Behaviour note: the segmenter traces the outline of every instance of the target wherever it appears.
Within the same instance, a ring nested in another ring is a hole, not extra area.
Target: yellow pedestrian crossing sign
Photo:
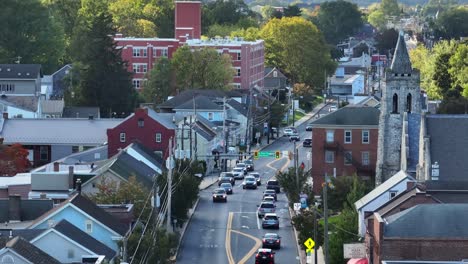
[[[315,245],[315,242],[310,238],[309,238],[304,242],[304,246],[305,245],[307,249],[306,248],[306,253],[313,252],[313,249]]]

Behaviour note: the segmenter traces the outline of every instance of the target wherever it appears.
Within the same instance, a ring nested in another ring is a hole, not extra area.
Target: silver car
[[[276,211],[276,207],[274,203],[270,202],[262,202],[259,207],[257,214],[259,218],[261,218],[265,216],[266,214],[271,213],[275,213]]]

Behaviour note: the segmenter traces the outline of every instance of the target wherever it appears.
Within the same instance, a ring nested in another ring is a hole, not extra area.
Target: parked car
[[[274,264],[275,262],[275,257],[274,259],[275,254],[276,253],[271,250],[272,249],[260,248],[257,253],[255,257],[255,264]]]
[[[280,192],[280,186],[278,181],[276,180],[269,180],[267,183],[266,189],[269,190],[267,189],[275,190],[277,194],[278,193]]]
[[[236,168],[242,168],[243,170],[243,174],[246,175],[247,173],[247,165],[244,163],[237,163],[236,166]]]
[[[310,138],[306,138],[303,142],[303,147],[312,147],[312,139]]]
[[[274,233],[267,233],[263,236],[262,241],[262,247],[265,248],[271,248],[280,249],[281,247],[281,238],[278,234]]]
[[[254,164],[252,160],[247,160],[243,162],[246,164],[247,173],[248,172],[254,171]]]
[[[278,216],[274,213],[268,213],[263,217],[262,224],[262,228],[272,228],[279,229],[279,220]]]
[[[258,206],[259,208],[257,214],[258,218],[262,218],[263,217],[268,213],[275,213],[276,211],[276,207],[274,203],[270,202],[263,202]]]
[[[300,141],[300,138],[298,133],[294,133],[290,135],[289,138],[290,141]]]
[[[265,190],[263,194],[263,198],[270,196],[274,198],[275,201],[277,201],[277,194],[275,190],[273,189],[268,189],[266,190]]]
[[[233,194],[233,186],[229,183],[223,183],[219,186],[222,188],[224,188],[227,194]]]
[[[230,183],[231,185],[235,185],[233,184],[235,183],[233,178],[231,177],[221,177],[218,181],[218,186],[221,186],[221,184],[226,183]]]
[[[218,188],[213,191],[213,202],[221,201],[226,202],[227,202],[227,194],[224,188]]]
[[[257,185],[256,180],[254,176],[249,176],[245,177],[244,181],[242,185],[243,185],[243,189],[257,189]]]
[[[306,131],[312,131],[312,124],[310,123],[306,125]]]
[[[244,177],[244,170],[241,168],[236,168],[238,167],[234,168],[231,172],[234,176],[234,178],[235,180],[239,179],[243,179]]]
[[[261,180],[260,175],[258,172],[253,172],[249,173],[249,176],[251,176],[255,177],[257,185],[258,186],[262,185],[261,184]]]

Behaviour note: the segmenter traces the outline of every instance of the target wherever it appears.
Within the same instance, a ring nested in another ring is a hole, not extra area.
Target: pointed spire
[[[392,62],[391,67],[392,72],[399,74],[411,74],[412,72],[412,68],[405,41],[403,33],[403,31],[400,31],[400,32],[397,43]]]

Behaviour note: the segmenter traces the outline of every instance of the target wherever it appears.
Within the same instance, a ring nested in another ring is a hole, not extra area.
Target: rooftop
[[[0,64],[0,79],[35,79],[39,76],[37,75],[42,75],[41,70],[41,65],[39,64]]]
[[[231,37],[226,37],[224,38],[213,38],[205,40],[197,39],[189,39],[186,41],[187,45],[192,46],[239,46],[249,44],[258,44],[263,43],[263,40],[250,41],[246,41],[242,38],[238,37],[230,38]]]
[[[320,127],[329,125],[334,126],[378,126],[379,120],[380,111],[374,107],[348,105],[348,106],[341,108],[310,123],[314,127]]]

